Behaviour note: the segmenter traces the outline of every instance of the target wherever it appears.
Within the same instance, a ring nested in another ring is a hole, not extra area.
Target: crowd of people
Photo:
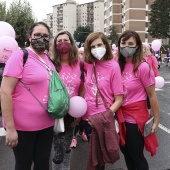
[[[124,31],[120,36],[118,41],[118,45],[114,53],[104,33],[100,32],[94,32],[88,35],[86,39],[83,47],[78,48],[70,32],[66,31],[60,31],[51,41],[49,28],[44,22],[38,22],[31,26],[28,31],[26,49],[28,53],[28,57],[25,63],[23,63],[23,51],[19,50],[14,52],[7,62],[3,72],[3,76],[1,86],[1,101],[3,121],[3,125],[6,131],[6,145],[14,150],[15,162],[15,170],[30,170],[33,164],[35,170],[49,170],[49,163],[52,146],[54,151],[52,157],[52,161],[56,170],[70,170],[70,159],[65,160],[66,156],[71,152],[73,146],[75,149],[77,144],[76,136],[79,135],[88,143],[88,151],[87,162],[87,170],[104,170],[107,163],[114,164],[119,158],[119,148],[123,154],[126,164],[128,170],[149,170],[149,165],[144,155],[145,138],[144,131],[145,124],[151,117],[149,110],[151,108],[154,121],[150,134],[155,134],[158,128],[159,120],[159,106],[155,90],[155,77],[159,75],[158,68],[158,62],[151,52],[150,46],[143,44],[138,33],[131,30]],[[87,104],[87,111],[83,117],[75,118],[68,114],[64,118],[65,131],[60,133],[55,133],[53,130],[55,120],[48,114],[46,110],[48,106],[50,77],[52,71],[56,71],[66,87],[70,98],[76,96],[80,96],[84,98]],[[116,131],[115,120],[118,120],[119,132]],[[152,143],[153,138],[147,139]],[[148,151],[152,152],[149,147]]]

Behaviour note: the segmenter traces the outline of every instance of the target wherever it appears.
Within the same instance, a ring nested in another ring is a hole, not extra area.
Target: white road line
[[[155,88],[155,91],[163,91],[163,89]]]
[[[170,81],[166,82],[164,83],[170,83]]]
[[[170,134],[170,129],[166,128],[166,127],[159,123],[158,127],[166,132]]]
[[[6,132],[4,128],[0,128],[0,136],[5,136],[6,134]]]

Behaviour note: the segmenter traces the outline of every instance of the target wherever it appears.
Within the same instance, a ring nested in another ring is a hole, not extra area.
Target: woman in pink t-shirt
[[[6,145],[13,149],[16,163],[15,164],[15,169],[22,170],[31,169],[33,162],[34,164],[34,169],[41,170],[49,170],[49,159],[52,145],[53,133],[54,119],[52,119],[46,110],[48,101],[49,91],[50,70],[55,69],[53,65],[44,52],[48,47],[50,36],[50,29],[46,24],[42,22],[38,22],[31,26],[28,32],[27,47],[28,57],[25,63],[23,60],[24,55],[22,50],[15,51],[10,57],[5,66],[1,89],[3,122],[6,129]],[[45,64],[40,61],[43,60],[48,66],[48,71]],[[35,95],[39,102],[34,97]]]
[[[68,91],[70,98],[74,96],[83,95],[84,86],[84,82],[82,82],[81,75],[80,62],[78,59],[78,51],[75,43],[71,35],[68,31],[61,31],[55,36],[53,44],[53,50],[52,52],[53,56],[53,60],[55,64],[56,69],[58,72],[60,77],[64,83]],[[70,164],[69,159],[64,159],[68,157],[64,156],[69,153],[70,153],[71,149],[70,148],[71,142],[73,135],[73,127],[79,123],[78,120],[73,121],[75,119],[68,114],[64,117],[65,132],[62,133],[54,134],[54,141],[53,139],[54,149],[53,162],[55,165],[55,169],[57,170],[70,169]]]
[[[123,32],[118,41],[118,54],[119,56],[118,61],[121,69],[123,86],[124,90],[124,94],[123,103],[119,110],[117,114],[120,128],[121,146],[121,150],[124,155],[126,163],[128,170],[149,170],[149,167],[143,153],[144,145],[144,126],[146,122],[150,117],[147,107],[146,100],[147,96],[148,96],[151,106],[153,112],[154,120],[151,133],[155,133],[158,128],[159,120],[159,108],[157,99],[155,91],[155,77],[153,72],[149,65],[143,58],[143,53],[142,44],[141,40],[139,36],[135,31],[128,30]]]
[[[159,76],[158,67],[158,62],[155,56],[153,56],[150,50],[150,47],[145,45],[144,43],[143,45],[143,52],[145,60],[149,63],[154,73],[155,78],[156,77]]]
[[[84,122],[85,126],[85,131],[88,138],[89,140],[93,129],[91,125],[92,124],[89,120],[91,116],[94,116],[100,114],[104,114],[108,107],[108,111],[114,115],[114,114],[120,106],[122,102],[123,92],[120,69],[118,64],[113,58],[113,57],[109,43],[105,35],[101,32],[94,32],[89,35],[86,40],[84,48],[85,54],[86,69],[87,73],[85,79],[85,88],[86,90],[85,95],[85,99],[87,103],[88,107],[86,114],[83,117]],[[98,162],[97,169],[101,169],[100,168],[104,169],[104,163]],[[99,89],[102,95],[102,96],[101,96],[99,92]],[[103,101],[102,97],[103,96],[103,97],[105,101]],[[114,117],[112,117],[112,118],[114,122]],[[97,78],[97,83],[96,81]],[[106,143],[108,142],[107,140]]]

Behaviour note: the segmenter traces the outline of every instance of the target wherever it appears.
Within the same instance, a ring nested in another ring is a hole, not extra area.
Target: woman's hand
[[[157,131],[158,127],[159,124],[154,122],[152,128],[151,133],[155,133]]]
[[[6,146],[9,146],[7,147],[13,148],[17,146],[18,142],[18,134],[16,130],[15,129],[11,130],[12,129],[7,129],[6,132]]]

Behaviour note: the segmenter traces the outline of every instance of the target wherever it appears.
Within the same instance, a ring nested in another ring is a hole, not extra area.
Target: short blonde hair
[[[152,55],[151,50],[150,52],[150,47],[143,43],[144,44],[142,44],[145,49],[145,55],[147,56]]]

